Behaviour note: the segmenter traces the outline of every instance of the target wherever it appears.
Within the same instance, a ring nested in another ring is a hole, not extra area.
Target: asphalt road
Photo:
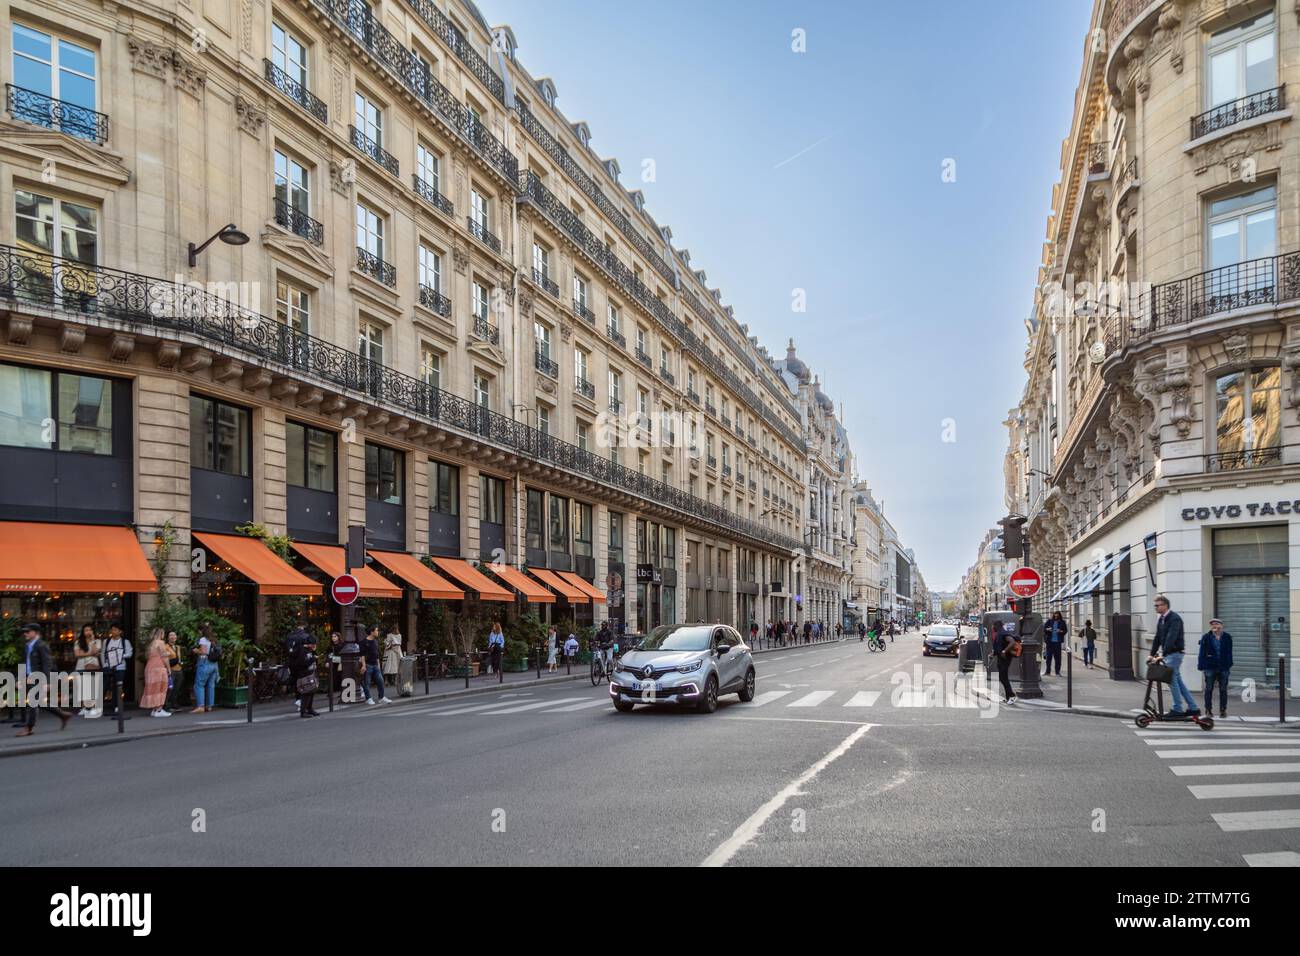
[[[1300,851],[1299,788],[1300,737],[1260,734],[1238,741],[1217,730],[1201,737],[1157,729],[1143,735],[1123,721],[991,707],[982,697],[923,689],[956,669],[951,659],[923,659],[914,632],[875,654],[856,640],[758,657],[759,697],[749,705],[725,697],[714,716],[645,708],[621,715],[609,705],[607,688],[577,683],[429,704],[353,708],[311,722],[293,719],[84,750],[6,758],[0,778],[0,802],[11,809],[3,823],[7,865],[547,864],[678,865],[1003,865],[1242,866],[1259,853]],[[1193,791],[1203,785],[1228,785],[1246,790]],[[1230,767],[1269,765],[1244,776]]]

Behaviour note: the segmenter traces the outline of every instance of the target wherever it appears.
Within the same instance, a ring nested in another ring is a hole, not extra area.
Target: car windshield
[[[708,626],[670,625],[661,625],[653,630],[641,643],[637,650],[703,651],[709,649],[713,628]]]
[[[954,627],[945,625],[933,626],[928,630],[928,636],[935,637],[956,637],[956,631]]]

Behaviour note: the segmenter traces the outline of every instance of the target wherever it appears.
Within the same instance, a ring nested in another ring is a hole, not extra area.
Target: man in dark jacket
[[[1052,663],[1055,662],[1056,673],[1059,677],[1061,671],[1062,649],[1069,631],[1067,623],[1063,619],[1060,611],[1053,613],[1052,617],[1046,624],[1044,628],[1044,666],[1043,675],[1046,676],[1051,673]]]
[[[1155,610],[1159,614],[1151,652],[1152,659],[1161,661],[1173,671],[1170,688],[1172,701],[1169,713],[1173,715],[1191,714],[1199,715],[1200,711],[1195,706],[1195,701],[1181,676],[1180,669],[1185,652],[1184,626],[1180,616],[1171,610],[1168,598],[1159,594],[1154,601]],[[1181,709],[1180,703],[1186,703],[1186,711]]]
[[[315,651],[317,641],[301,627],[296,627],[286,639],[290,671],[295,688],[295,696],[298,701],[300,717],[309,718],[319,716],[314,709],[314,690],[303,692],[298,691],[298,681],[305,677],[312,677],[316,671]]]
[[[1004,695],[1003,704],[1014,705],[1016,701],[1015,695],[1009,679],[1009,669],[1014,658],[1013,650],[1017,639],[1014,630],[1004,622],[998,625],[993,643],[993,649],[997,664],[999,678]]]
[[[53,669],[51,655],[48,647],[41,637],[41,627],[30,622],[20,628],[24,643],[26,683],[33,686],[26,689],[32,696],[26,702],[24,712],[25,726],[17,732],[16,736],[28,736],[33,733],[38,709],[44,709],[53,713],[61,719],[60,730],[64,729],[72,714],[50,705],[54,697],[55,689],[50,682],[50,673]],[[43,677],[42,681],[32,680],[37,675]]]
[[[1198,668],[1203,674],[1205,693],[1206,713],[1213,714],[1213,691],[1216,680],[1219,686],[1220,717],[1226,717],[1227,690],[1230,670],[1233,664],[1231,635],[1224,631],[1222,621],[1213,617],[1209,622],[1211,630],[1200,638],[1198,661]]]

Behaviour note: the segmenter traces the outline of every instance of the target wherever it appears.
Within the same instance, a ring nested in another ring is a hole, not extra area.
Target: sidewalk
[[[1130,720],[1141,711],[1146,688],[1146,681],[1114,681],[1103,668],[1086,669],[1076,658],[1073,676],[1073,709],[1067,707],[1067,673],[1040,678],[1043,697],[1038,699],[1018,698],[1017,707],[1074,713],[1087,716],[1100,716]],[[1278,692],[1275,688],[1259,688],[1255,702],[1241,701],[1241,683],[1235,680],[1229,692],[1228,717],[1220,718],[1217,711],[1218,696],[1216,687],[1214,720],[1217,724],[1263,726],[1270,724],[1280,728]],[[1287,729],[1300,729],[1300,699],[1287,698]],[[1194,689],[1193,696],[1199,705],[1204,705],[1204,691]],[[996,673],[990,676],[994,695],[1000,699]],[[1169,687],[1163,687],[1165,709],[1170,706]],[[1156,691],[1153,687],[1152,698],[1154,704]]]
[[[190,714],[190,707],[180,708],[167,718],[153,718],[128,703],[125,711],[124,732],[119,734],[117,721],[106,716],[97,719],[73,718],[61,732],[55,716],[44,711],[38,715],[35,734],[25,737],[15,737],[19,728],[8,726],[16,717],[0,724],[0,758],[121,743],[151,737],[171,736],[247,725],[246,708],[220,708],[209,713]],[[575,681],[589,681],[589,665],[574,663],[572,675],[567,675],[562,664],[556,674],[551,674],[543,667],[540,680],[535,669],[520,673],[505,673],[500,682],[495,675],[470,677],[468,690],[464,678],[430,679],[428,695],[424,693],[425,683],[422,679],[415,680],[412,697],[394,697],[392,706],[525,689]],[[270,702],[254,702],[254,724],[298,717],[291,696],[279,695]],[[757,656],[836,643],[838,639],[829,638],[807,644],[781,646],[756,648],[753,653]],[[322,691],[316,694],[315,707],[322,716],[328,716],[326,694]],[[343,705],[336,696],[334,713],[371,706],[364,703]]]

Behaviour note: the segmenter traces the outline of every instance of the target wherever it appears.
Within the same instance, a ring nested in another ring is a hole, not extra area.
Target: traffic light
[[[1024,516],[1011,515],[999,520],[998,524],[1002,530],[1002,553],[1005,558],[1012,559],[1022,558],[1024,554],[1023,538],[1021,528],[1027,520]]]
[[[1013,612],[1019,615],[1028,615],[1031,611],[1031,598],[1023,597],[1025,598],[1014,598],[1009,601],[1010,605]]]
[[[347,571],[351,571],[365,568],[368,562],[367,553],[367,540],[366,527],[362,525],[350,525],[348,531],[348,538],[346,552]]]

